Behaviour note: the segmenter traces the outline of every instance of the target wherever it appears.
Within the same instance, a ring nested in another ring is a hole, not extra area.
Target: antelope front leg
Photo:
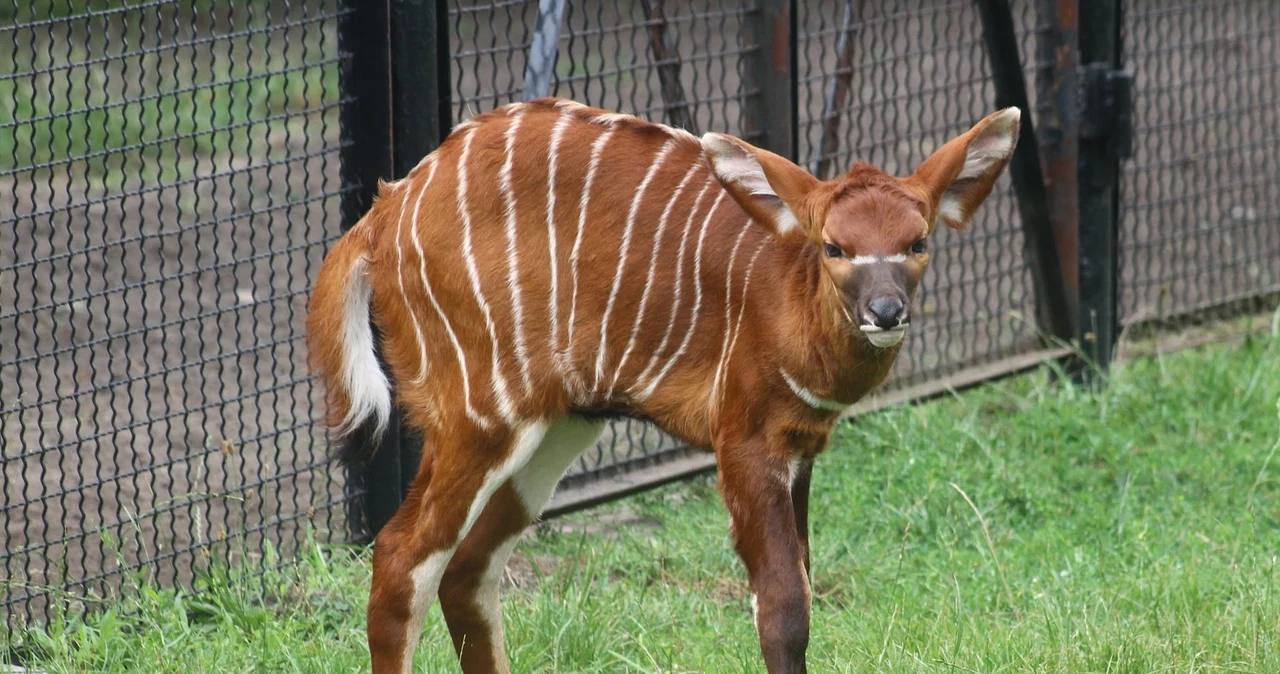
[[[790,460],[776,450],[758,445],[749,445],[720,452],[720,486],[730,517],[735,546],[748,571],[752,591],[756,626],[768,674],[802,674],[806,672],[805,655],[809,639],[810,591],[805,563],[805,554],[797,527],[797,516],[792,501]]]
[[[791,488],[791,496],[797,531],[803,553],[803,557],[806,574],[811,582],[812,578],[811,555],[811,549],[809,539],[809,496],[813,465],[813,457],[807,457],[797,460]]]

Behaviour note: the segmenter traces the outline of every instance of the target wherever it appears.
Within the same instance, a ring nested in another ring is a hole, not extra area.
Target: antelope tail
[[[338,459],[346,465],[369,457],[390,420],[392,409],[392,390],[389,380],[377,358],[374,333],[370,317],[370,301],[372,290],[368,277],[368,229],[366,221],[362,220],[338,241],[322,263],[310,301],[307,322],[307,339],[311,368],[324,385],[328,412],[326,421],[333,433]]]

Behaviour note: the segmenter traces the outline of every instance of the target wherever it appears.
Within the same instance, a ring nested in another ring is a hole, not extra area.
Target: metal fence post
[[[757,10],[748,16],[745,21],[751,44],[755,46],[744,74],[744,91],[757,91],[755,98],[743,102],[745,132],[758,146],[797,162],[798,147],[797,7],[791,0],[761,0]]]
[[[1049,209],[1048,193],[1044,181],[1036,131],[1030,107],[1014,23],[1009,0],[978,0],[978,6],[983,26],[987,54],[996,90],[996,107],[1017,106],[1023,113],[1019,141],[1011,161],[1010,172],[1020,212],[1036,300],[1037,326],[1050,337],[1069,343],[1074,333],[1071,308]]]
[[[1079,328],[1082,350],[1092,365],[1105,372],[1112,357],[1118,331],[1118,239],[1120,158],[1129,155],[1132,139],[1129,122],[1131,77],[1121,71],[1121,0],[1081,0],[1079,40],[1083,93],[1078,162],[1080,248],[1079,265]]]
[[[447,31],[447,5],[426,0],[384,0],[368,2],[349,1],[350,12],[344,14],[339,27],[340,50],[349,55],[340,71],[340,88],[350,99],[340,110],[341,172],[343,183],[360,187],[345,193],[341,206],[344,229],[353,226],[371,206],[379,181],[406,175],[417,162],[434,148],[448,131],[451,109],[449,93]],[[367,542],[389,520],[402,503],[419,461],[421,439],[406,436],[399,416],[395,416],[370,460],[348,469],[348,494],[352,496],[348,512],[352,537],[357,543]]]
[[[1063,337],[1077,339],[1079,246],[1077,166],[1079,106],[1077,88],[1079,59],[1077,42],[1078,24],[1078,0],[1040,0],[1039,13],[1048,22],[1037,41],[1036,87],[1038,104],[1036,112],[1037,137],[1046,191],[1049,219],[1059,260],[1059,267],[1067,304],[1066,321]]]
[[[449,44],[448,37],[448,2],[432,0],[391,0],[390,31],[390,62],[392,130],[392,164],[395,178],[404,177],[447,136],[451,127],[452,112]],[[396,506],[405,498],[420,464],[423,438],[399,422],[398,464],[392,472],[399,481],[399,497]]]
[[[392,125],[388,2],[359,2],[348,0],[350,11],[342,16],[339,27],[339,50],[350,57],[343,60],[340,70],[340,89],[349,100],[340,109],[341,159],[341,176],[343,184],[359,187],[345,193],[341,205],[343,228],[348,229],[360,220],[373,202],[379,180],[389,178],[393,170]],[[394,417],[377,450],[367,462],[350,466],[347,470],[348,520],[352,541],[358,543],[367,542],[393,514],[401,502],[400,477],[400,421]]]

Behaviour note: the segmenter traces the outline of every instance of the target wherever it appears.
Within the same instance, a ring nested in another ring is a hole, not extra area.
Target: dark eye
[[[918,255],[925,253],[927,249],[927,243],[926,239],[920,239],[913,244],[911,248],[911,253]]]
[[[825,243],[825,254],[831,258],[840,258],[843,254],[842,250],[837,246],[831,243]]]

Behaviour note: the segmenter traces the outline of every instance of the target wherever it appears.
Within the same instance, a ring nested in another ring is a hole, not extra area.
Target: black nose
[[[898,326],[903,315],[904,309],[904,303],[899,299],[892,297],[882,297],[870,301],[869,310],[874,318],[874,324],[878,327],[885,329],[891,329]]]

